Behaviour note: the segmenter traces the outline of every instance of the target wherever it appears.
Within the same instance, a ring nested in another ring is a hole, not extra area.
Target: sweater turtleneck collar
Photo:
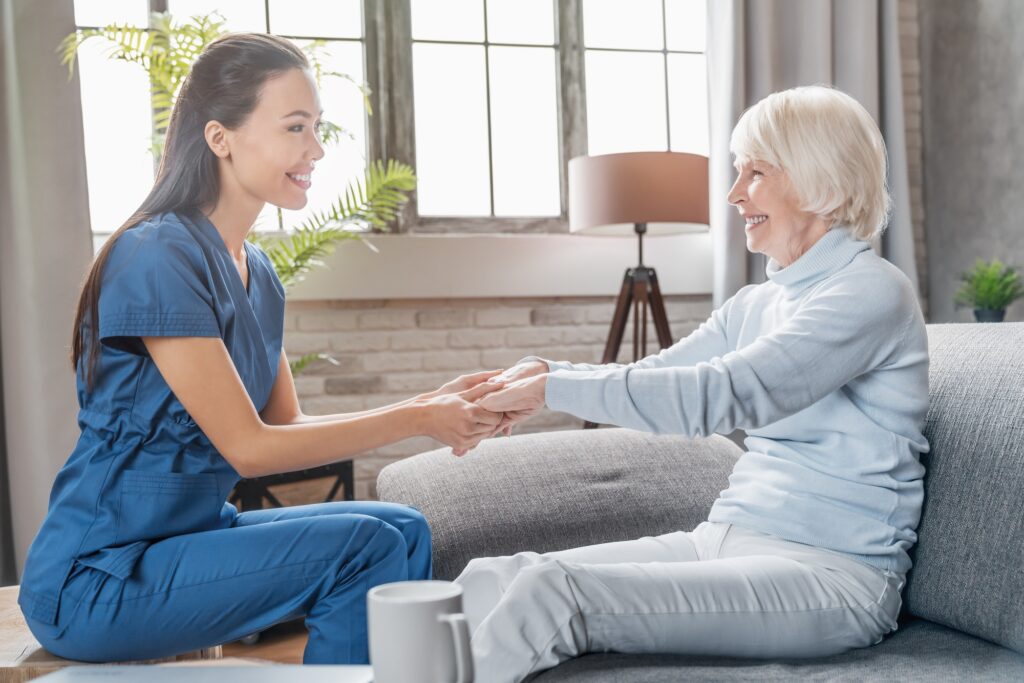
[[[826,277],[849,263],[859,253],[870,248],[870,243],[855,239],[843,226],[837,225],[832,228],[794,262],[784,268],[773,258],[769,259],[766,268],[766,275],[771,281],[787,290],[798,291]]]

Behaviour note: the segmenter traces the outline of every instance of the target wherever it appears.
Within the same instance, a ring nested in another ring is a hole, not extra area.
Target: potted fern
[[[285,236],[254,232],[248,238],[267,252],[283,285],[287,288],[302,280],[311,269],[323,266],[323,259],[340,242],[357,238],[373,249],[363,236],[369,231],[387,231],[416,183],[413,167],[400,162],[376,160],[368,164],[363,180],[351,183],[327,209],[314,213],[300,225],[291,227]],[[145,28],[113,24],[101,28],[78,30],[61,41],[58,51],[71,76],[78,50],[87,40],[102,39],[109,44],[108,57],[137,65],[147,72],[151,86],[151,102],[154,113],[151,151],[158,163],[175,98],[193,63],[206,45],[225,33],[223,17],[216,12],[194,16],[184,22],[178,22],[167,12],[151,13],[150,26]],[[340,78],[349,81],[362,92],[364,105],[371,115],[367,88],[344,73],[326,70],[323,65],[324,41],[313,41],[304,48],[318,85],[326,78]],[[343,136],[354,137],[340,125],[323,121],[320,138],[325,145],[333,144]],[[324,354],[312,353],[291,361],[293,374],[297,374],[315,359],[334,360]]]
[[[988,263],[978,258],[973,269],[960,276],[963,283],[955,295],[956,307],[967,306],[973,307],[975,317],[978,322],[1001,322],[1004,318],[1006,309],[1013,301],[1024,296],[1024,282],[1014,268],[1005,265],[997,258]]]

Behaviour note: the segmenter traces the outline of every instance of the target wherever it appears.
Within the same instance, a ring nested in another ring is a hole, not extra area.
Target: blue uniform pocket
[[[214,473],[163,473],[125,469],[122,476],[115,545],[125,544],[141,540],[152,540],[217,528],[223,502],[218,493],[218,480]]]

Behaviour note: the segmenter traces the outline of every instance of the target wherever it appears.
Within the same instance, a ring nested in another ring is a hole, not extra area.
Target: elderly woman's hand
[[[545,393],[547,373],[527,377],[511,383],[501,390],[486,395],[478,401],[478,405],[490,411],[503,413],[504,417],[495,432],[510,435],[512,426],[532,416],[541,410],[545,404]]]

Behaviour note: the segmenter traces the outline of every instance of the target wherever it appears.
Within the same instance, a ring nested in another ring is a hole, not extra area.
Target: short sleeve
[[[212,293],[202,252],[191,236],[177,225],[145,223],[122,234],[112,248],[104,268],[99,297],[99,338],[106,346],[143,355],[145,351],[139,339],[144,336],[182,336],[215,337],[221,336]]]

